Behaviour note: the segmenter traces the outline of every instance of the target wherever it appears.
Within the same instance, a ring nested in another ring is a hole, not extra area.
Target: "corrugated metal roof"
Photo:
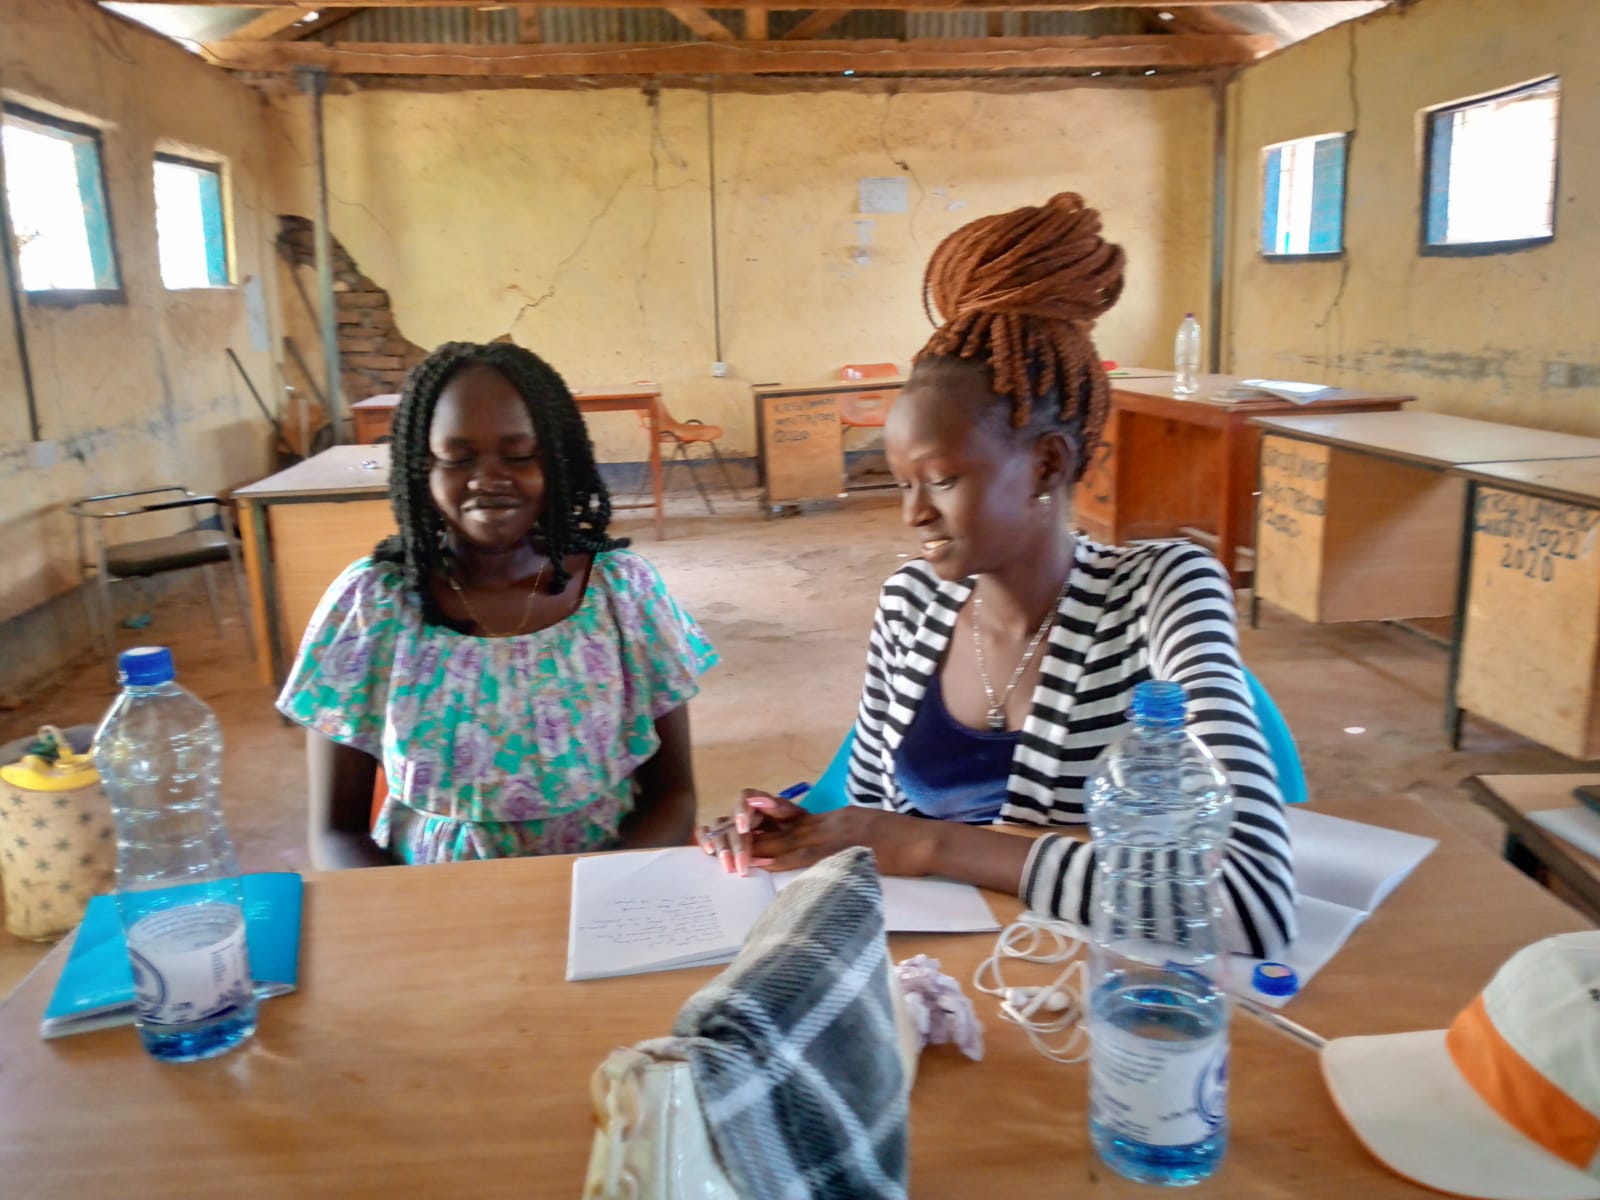
[[[695,34],[663,9],[583,8],[546,8],[541,11],[541,36],[547,44],[583,44],[629,42],[675,42],[696,40]]]
[[[487,11],[460,7],[435,7],[431,8],[372,8],[363,10],[311,37],[326,42],[422,43],[449,44],[516,43],[519,39],[516,11],[508,9]]]
[[[486,7],[369,8],[310,36],[327,42],[506,43],[518,41],[518,20],[514,8]],[[558,7],[540,9],[543,41],[555,44],[692,41],[697,36],[663,9]],[[1302,0],[1296,3],[1222,4],[1208,10],[1246,32],[1271,34],[1284,46],[1383,7],[1391,0]],[[830,39],[964,39],[988,35],[990,13],[953,11],[914,12],[864,9],[852,11],[821,36]],[[193,49],[201,42],[220,39],[255,17],[259,9],[103,0],[103,7],[141,22]],[[1089,36],[1140,33],[1150,9],[1108,8],[1083,11],[999,13],[1002,36]],[[770,37],[779,38],[809,14],[802,9],[773,11],[769,18]],[[712,13],[739,36],[744,28],[740,10],[712,9]]]

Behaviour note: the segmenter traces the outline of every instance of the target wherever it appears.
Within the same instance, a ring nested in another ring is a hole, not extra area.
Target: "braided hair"
[[[558,373],[534,353],[510,342],[485,344],[455,342],[443,344],[408,374],[394,420],[389,493],[399,532],[376,546],[374,559],[401,565],[406,585],[418,595],[426,624],[450,625],[435,598],[429,580],[446,567],[446,521],[431,495],[429,435],[439,396],[450,379],[463,368],[485,365],[501,373],[522,396],[533,422],[544,476],[544,497],[534,536],[551,562],[547,592],[558,595],[571,580],[564,561],[570,553],[595,553],[626,546],[628,540],[609,538],[607,531],[612,512],[609,492],[600,477],[588,431],[571,392]]]
[[[1075,450],[1074,480],[1080,478],[1088,459],[1082,448],[1097,443],[1109,409],[1110,385],[1089,334],[1095,320],[1113,306],[1123,292],[1125,257],[1121,247],[1102,239],[1100,214],[1075,193],[1060,193],[1040,206],[1029,206],[975,220],[943,239],[930,260],[924,280],[924,309],[938,327],[914,360],[918,365],[968,361],[986,370],[992,392],[1010,402],[1010,426],[1021,429],[1040,424],[1066,432]]]

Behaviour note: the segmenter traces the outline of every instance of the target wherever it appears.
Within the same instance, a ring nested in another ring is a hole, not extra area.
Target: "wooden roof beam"
[[[785,36],[785,40],[804,40],[811,39],[833,27],[848,16],[848,10],[838,10],[821,9],[812,12],[791,29]]]
[[[533,77],[611,75],[729,75],[966,70],[993,71],[1032,69],[1197,69],[1248,64],[1275,47],[1271,38],[1204,35],[1132,35],[1097,37],[729,42],[633,43],[581,45],[474,44],[382,44],[299,42],[217,43],[207,47],[205,57],[219,67],[252,72],[286,72],[298,67],[318,67],[339,75],[387,75],[497,77]]]
[[[707,41],[730,42],[734,40],[733,32],[715,18],[705,8],[691,7],[668,7],[667,11],[676,19],[699,37]]]
[[[310,13],[318,11],[310,6],[298,6],[268,10],[255,17],[250,21],[229,33],[226,40],[239,42],[268,40],[299,23]]]
[[[985,11],[993,9],[1012,11],[1080,11],[1125,7],[1159,9],[1215,7],[1220,4],[1349,4],[1353,7],[1362,0],[1022,0],[1018,3],[1011,0],[810,0],[801,4],[792,0],[719,0],[719,7],[779,9],[807,8],[852,9],[862,8],[922,11]],[[313,8],[317,9],[373,7],[372,0],[323,0],[315,5],[304,0],[250,0],[242,6],[238,0],[132,0],[144,4],[186,4],[207,7],[248,7],[270,11]],[[485,0],[384,0],[383,8],[485,7]],[[600,8],[661,8],[660,0],[566,0],[569,7]]]

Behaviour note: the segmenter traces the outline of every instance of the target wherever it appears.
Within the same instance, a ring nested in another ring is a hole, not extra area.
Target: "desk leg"
[[[261,682],[274,687],[277,682],[272,631],[274,617],[267,602],[265,557],[269,552],[263,507],[242,498],[238,502],[238,529],[241,539],[251,613],[250,628],[255,647],[255,657]]]
[[[1237,589],[1237,546],[1234,532],[1235,480],[1237,473],[1236,455],[1238,440],[1236,423],[1230,419],[1223,430],[1220,478],[1220,494],[1218,498],[1217,513],[1218,556],[1233,586]]]
[[[659,398],[651,403],[649,415],[650,457],[649,456],[654,502],[655,524],[655,533],[658,540],[664,539],[663,486],[660,427],[661,403]]]
[[[1459,703],[1458,692],[1469,593],[1471,581],[1476,505],[1478,484],[1468,479],[1464,505],[1456,597],[1445,702],[1445,731],[1452,751],[1460,748],[1464,713]]]

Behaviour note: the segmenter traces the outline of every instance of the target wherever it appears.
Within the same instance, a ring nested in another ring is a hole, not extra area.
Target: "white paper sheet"
[[[600,855],[576,859],[573,869],[567,979],[591,979],[731,961],[762,912],[781,890],[804,872],[770,873],[755,869],[746,877],[726,874],[719,862],[693,846],[661,850]],[[940,879],[882,878],[888,932],[993,932],[1001,928],[980,892],[973,886]]]
[[[1600,858],[1600,815],[1586,808],[1574,807],[1546,810],[1530,813],[1528,819],[1569,844],[1590,855]]]
[[[979,890],[973,886],[941,878],[882,877],[880,881],[884,899],[887,932],[958,933],[999,931],[1000,926]],[[775,889],[780,891],[804,873],[797,870],[771,874]]]
[[[1292,807],[1287,810],[1287,819],[1294,851],[1297,892],[1370,914],[1437,845],[1437,840]]]
[[[771,878],[762,871],[743,877],[726,874],[719,863],[695,847],[599,855],[574,861],[567,979],[582,980],[728,961],[736,954],[752,926],[776,894]]]

